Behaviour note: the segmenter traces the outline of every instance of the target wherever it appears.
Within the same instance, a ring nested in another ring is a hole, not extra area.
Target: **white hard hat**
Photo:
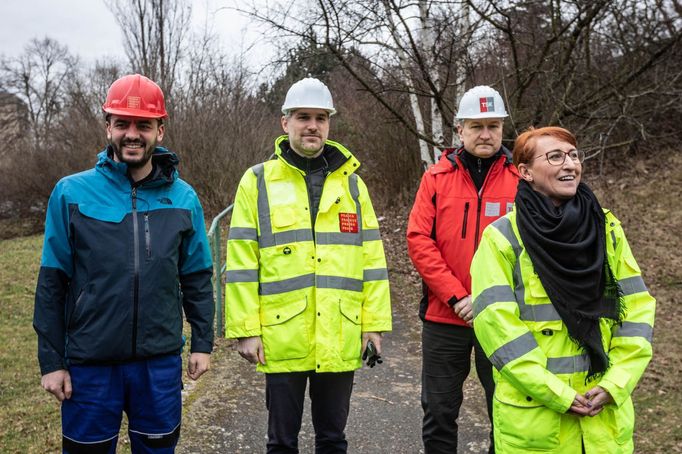
[[[316,78],[304,78],[291,86],[287,93],[282,109],[282,113],[287,114],[293,110],[301,108],[312,108],[325,110],[331,115],[336,113],[333,103],[332,96],[326,85]]]
[[[508,116],[505,107],[504,102],[498,91],[488,86],[481,85],[472,88],[465,93],[461,98],[456,118],[461,119],[498,118],[504,118]]]

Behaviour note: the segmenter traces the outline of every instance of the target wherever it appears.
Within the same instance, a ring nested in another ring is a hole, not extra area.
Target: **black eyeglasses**
[[[573,150],[566,152],[559,150],[554,150],[544,154],[546,158],[551,165],[558,166],[563,165],[567,156],[570,157],[573,162],[578,163],[583,163],[585,158],[585,152],[581,150]],[[538,156],[533,158],[534,159],[540,156]]]

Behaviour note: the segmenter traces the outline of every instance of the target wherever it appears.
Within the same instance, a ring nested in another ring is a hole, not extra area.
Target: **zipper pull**
[[[133,187],[131,192],[132,204],[133,209],[136,209],[136,194],[137,190],[136,187]]]
[[[481,158],[477,158],[477,161],[478,173],[481,173],[482,169],[482,162]]]

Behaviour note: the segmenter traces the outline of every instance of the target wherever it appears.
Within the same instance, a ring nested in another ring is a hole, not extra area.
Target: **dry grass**
[[[0,443],[3,452],[20,453],[57,452],[60,448],[59,404],[40,388],[40,375],[36,358],[37,340],[32,326],[33,298],[40,260],[41,235],[0,241],[0,344],[4,346],[0,351],[0,406],[4,409],[0,414]]]
[[[682,371],[682,344],[679,340],[679,332],[682,321],[682,307],[679,303],[679,296],[682,289],[682,182],[682,154],[669,154],[662,160],[660,154],[646,161],[639,161],[632,168],[618,172],[622,177],[610,177],[594,185],[604,207],[610,208],[622,223],[634,254],[640,265],[646,284],[657,300],[657,311],[654,336],[654,356],[634,396],[637,415],[636,438],[637,453],[659,453],[682,452],[682,413],[678,410],[682,400],[682,388],[678,385]]]

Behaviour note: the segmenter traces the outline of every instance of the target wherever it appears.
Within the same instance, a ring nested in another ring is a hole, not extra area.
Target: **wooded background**
[[[106,2],[124,33],[127,62],[101,61],[89,67],[67,48],[49,37],[35,37],[18,58],[0,58],[0,129],[6,142],[0,149],[0,216],[40,216],[55,182],[65,175],[94,166],[95,154],[106,145],[101,107],[109,84],[126,73],[139,72],[158,82],[165,93],[170,116],[163,144],[179,155],[181,175],[196,188],[209,217],[231,203],[239,178],[248,167],[267,158],[273,150],[273,140],[280,132],[280,108],[289,85],[302,77],[318,77],[330,86],[339,114],[333,117],[330,137],[349,147],[363,163],[360,172],[370,188],[376,205],[410,203],[422,172],[442,148],[458,144],[452,129],[460,95],[476,84],[492,85],[502,94],[510,115],[505,127],[505,144],[511,148],[516,135],[529,126],[561,125],[575,132],[589,159],[590,173],[603,173],[610,163],[642,155],[680,149],[682,108],[682,5],[679,0],[461,0],[453,1],[429,0],[348,0],[224,2],[232,14],[247,14],[277,51],[275,59],[255,69],[221,51],[217,35],[190,30],[191,2],[187,0],[118,0]]]

